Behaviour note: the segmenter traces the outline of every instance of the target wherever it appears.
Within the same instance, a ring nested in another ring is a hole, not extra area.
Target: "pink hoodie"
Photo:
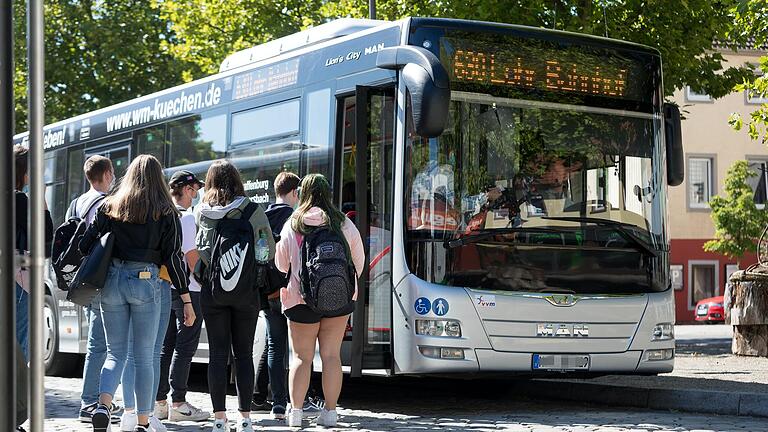
[[[293,268],[287,288],[282,288],[280,294],[283,311],[300,304],[305,304],[300,292],[299,270],[301,265],[300,260],[300,246],[299,235],[291,227],[291,218],[285,224],[280,235],[280,241],[276,244],[275,265],[281,271],[286,273]],[[364,248],[360,234],[351,220],[345,217],[342,227],[342,231],[349,245],[352,259],[358,276],[363,272],[365,261]],[[304,220],[307,225],[314,226],[320,226],[326,224],[326,213],[318,207],[312,207],[305,215]],[[357,299],[357,286],[354,298]]]

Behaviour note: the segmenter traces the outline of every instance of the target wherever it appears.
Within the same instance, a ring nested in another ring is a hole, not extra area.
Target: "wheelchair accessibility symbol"
[[[428,298],[422,297],[417,299],[414,305],[415,312],[421,315],[425,315],[429,313],[431,309],[431,304]]]

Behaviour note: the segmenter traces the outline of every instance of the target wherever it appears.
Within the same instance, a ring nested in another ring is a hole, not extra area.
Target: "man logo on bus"
[[[589,326],[586,324],[571,324],[549,323],[538,323],[536,335],[538,337],[589,337]]]

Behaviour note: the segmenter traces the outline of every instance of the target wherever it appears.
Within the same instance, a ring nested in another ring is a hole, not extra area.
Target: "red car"
[[[696,321],[703,321],[709,323],[724,322],[725,317],[724,314],[724,296],[718,296],[700,300],[696,306]]]

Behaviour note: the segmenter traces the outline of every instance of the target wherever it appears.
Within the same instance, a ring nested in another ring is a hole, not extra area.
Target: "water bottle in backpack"
[[[255,258],[258,264],[266,265],[269,260],[269,246],[264,232],[259,232],[259,238],[256,243],[255,248]]]

